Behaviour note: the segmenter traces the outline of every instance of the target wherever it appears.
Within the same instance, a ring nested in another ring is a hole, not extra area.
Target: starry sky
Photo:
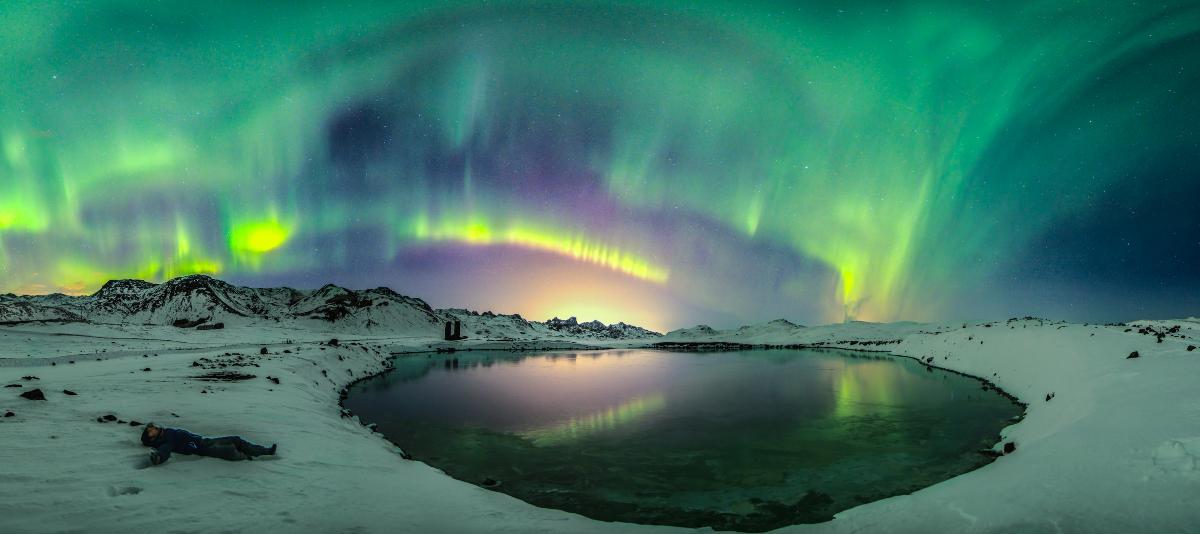
[[[725,327],[783,317],[810,325],[847,320],[951,320],[1036,315],[1089,322],[1200,315],[1200,4],[1193,2],[544,2],[183,2],[8,0],[0,8],[0,194],[0,292],[89,294],[110,278],[162,279],[202,272],[239,284],[312,288],[328,282],[359,288],[385,285],[440,306],[495,310],[541,320],[555,315],[629,322],[663,330],[699,323]]]

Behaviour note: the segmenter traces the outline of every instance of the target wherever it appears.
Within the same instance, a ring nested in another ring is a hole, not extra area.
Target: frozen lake
[[[459,479],[507,493],[539,506],[561,509],[603,520],[761,531],[789,524],[829,520],[834,513],[867,502],[913,491],[989,463],[979,451],[996,444],[1000,432],[1022,408],[973,378],[929,368],[909,358],[843,351],[806,349],[692,353],[640,350],[551,353],[476,352],[398,357],[395,370],[355,385],[344,404],[415,457]]]

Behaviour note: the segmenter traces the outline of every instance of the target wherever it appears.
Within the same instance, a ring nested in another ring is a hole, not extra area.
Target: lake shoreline
[[[559,460],[571,457],[571,449],[543,452],[538,446],[514,456],[509,454],[518,443],[525,443],[519,431],[501,429],[483,422],[491,410],[502,410],[507,421],[521,412],[520,403],[500,409],[485,404],[471,410],[484,410],[467,417],[476,422],[469,429],[438,423],[438,417],[426,420],[424,409],[415,411],[406,408],[428,402],[441,407],[439,413],[459,404],[452,400],[470,392],[450,393],[445,388],[454,383],[460,357],[446,352],[425,352],[426,358],[396,362],[395,368],[370,378],[378,379],[389,373],[402,373],[388,379],[376,380],[372,385],[356,389],[355,386],[369,378],[362,378],[349,385],[340,396],[339,404],[347,414],[356,414],[363,423],[406,452],[405,458],[429,461],[429,465],[445,470],[448,476],[486,489],[497,489],[533,505],[550,509],[563,509],[600,520],[694,527],[734,528],[736,531],[758,532],[793,524],[814,524],[833,519],[833,513],[876,500],[909,492],[948,480],[945,475],[934,475],[942,469],[922,470],[920,476],[891,476],[883,473],[904,469],[891,461],[878,469],[880,479],[872,487],[863,487],[849,480],[839,484],[836,480],[844,480],[832,475],[842,468],[864,460],[869,462],[876,453],[863,451],[819,466],[801,459],[809,455],[797,453],[791,461],[780,458],[775,468],[768,465],[734,467],[735,464],[727,464],[718,451],[725,450],[720,435],[739,435],[744,441],[755,434],[727,428],[717,434],[709,434],[712,441],[701,450],[692,451],[716,462],[703,471],[714,470],[711,475],[703,475],[690,469],[652,469],[646,464],[644,474],[658,481],[653,485],[666,484],[677,488],[691,488],[689,492],[702,492],[696,495],[707,495],[687,508],[677,508],[674,498],[658,498],[644,502],[622,498],[612,500],[591,494],[598,491],[562,482],[558,491],[543,495],[544,490],[532,490],[541,486],[539,480],[555,479],[554,474],[569,467],[579,470],[576,476],[592,480],[588,486],[599,484],[607,492],[638,493],[637,486],[619,482],[606,474],[622,467],[624,462],[610,465],[612,458],[620,458],[622,445],[606,442],[607,445],[588,446],[589,454],[576,460]],[[556,368],[578,378],[570,379],[565,375],[557,379],[543,373],[550,362],[561,361],[562,357],[574,363],[576,355],[580,362],[610,362],[598,364],[607,370],[620,369],[627,357],[642,363],[635,363],[638,374],[662,375],[658,371],[666,370],[673,378],[688,375],[693,360],[686,356],[704,354],[703,362],[719,355],[724,371],[719,377],[709,375],[708,378],[733,387],[735,384],[758,384],[760,381],[749,377],[734,378],[726,373],[748,371],[761,379],[772,377],[773,373],[786,372],[794,391],[803,392],[805,401],[793,399],[804,406],[826,406],[825,410],[832,410],[834,400],[817,391],[826,391],[816,383],[838,383],[837,375],[828,375],[824,371],[833,369],[829,364],[838,364],[841,373],[850,373],[851,380],[859,385],[851,391],[860,390],[865,396],[849,403],[866,402],[863,406],[877,406],[874,391],[890,391],[889,401],[904,414],[907,408],[917,408],[909,403],[918,399],[945,398],[926,396],[944,388],[958,392],[959,398],[965,399],[982,381],[979,378],[955,372],[945,372],[945,375],[930,376],[935,382],[926,382],[926,372],[934,368],[913,359],[880,351],[849,350],[822,346],[710,344],[698,347],[691,344],[658,345],[605,350],[563,351],[563,350],[522,350],[522,354],[511,357],[501,355],[494,350],[460,351],[465,359],[462,368],[473,370],[474,381],[500,372],[511,378],[503,379],[503,383],[514,383],[511,375],[522,367],[518,362],[527,362],[539,369],[536,380],[588,380],[592,391],[604,390],[604,375],[595,375],[590,371],[576,370],[575,364]],[[991,453],[997,446],[994,435],[987,445],[954,452],[938,447],[964,438],[963,432],[984,432],[975,436],[982,437],[990,432],[967,422],[960,422],[945,429],[946,436],[932,440],[928,445],[915,446],[915,441],[893,438],[890,444],[869,446],[880,454],[896,454],[896,461],[925,464],[944,454],[945,469],[952,470],[949,478],[987,465],[997,457]],[[702,505],[718,495],[710,492],[713,488],[701,490],[712,475],[722,480],[733,473],[721,474],[731,468],[746,477],[756,469],[773,473],[772,469],[780,469],[792,475],[785,477],[789,482],[729,485],[726,491],[752,497],[753,509],[737,512],[722,497]],[[675,408],[674,416],[668,416],[667,421],[683,415],[677,411],[689,409],[671,400],[688,393],[672,389],[672,394],[648,383],[636,390],[623,393],[601,402],[601,405],[583,407],[578,414],[569,416],[574,419],[623,400],[660,391],[667,394],[667,405]],[[453,445],[461,440],[453,436],[463,432],[464,438],[477,443],[476,447],[494,451],[498,466],[474,465],[474,462],[461,463],[459,460],[468,460],[474,453],[465,457],[453,452],[457,450]],[[1007,415],[987,427],[998,434],[1001,427],[1007,426],[1024,411],[1024,404],[1014,403],[1008,395],[996,396],[994,402],[978,396],[970,406],[993,406],[987,410],[995,410],[996,402],[1012,405],[1012,418]],[[804,491],[796,488],[807,488],[813,494],[791,521],[772,519],[789,507],[789,502],[802,498]],[[903,416],[888,423],[900,425],[901,432],[922,432],[925,424]],[[947,401],[931,401],[937,405],[921,405],[933,410],[945,410],[945,418],[965,413]],[[842,416],[830,411],[805,417],[805,420],[826,422],[843,421]],[[532,420],[524,424],[530,429],[548,424],[557,425],[565,413],[535,423]],[[650,432],[640,438],[652,443],[659,442],[654,436],[658,425],[641,426],[639,432]],[[814,479],[813,470],[834,476],[814,487],[805,481]],[[419,384],[434,376],[441,387],[435,391],[424,391]],[[843,449],[835,443],[839,434],[825,435],[816,439],[832,439],[830,451]],[[978,460],[966,464],[962,452],[980,453]],[[575,403],[573,394],[568,394],[571,399],[548,400],[551,405]],[[740,404],[735,400],[743,396],[720,403],[726,411]],[[435,432],[446,445],[438,446],[431,442],[430,432]],[[676,448],[660,451],[664,461],[672,458]],[[759,406],[750,411],[757,414],[771,413],[770,408]],[[749,369],[763,369],[765,363],[772,371],[766,375]],[[784,352],[792,355],[777,359],[769,353]],[[946,374],[966,381],[944,382]],[[531,382],[535,377],[517,382],[528,383],[531,388],[542,382]],[[541,454],[550,455],[545,462],[531,459]],[[870,374],[855,374],[854,369],[871,370]],[[511,364],[493,368],[490,362]],[[822,504],[821,499],[832,497],[829,505]],[[865,408],[867,413],[875,413],[877,408]],[[502,393],[496,401],[511,397]],[[642,473],[636,466],[624,466]],[[870,433],[869,428],[854,427]],[[598,432],[610,429],[606,424]],[[448,395],[450,398],[440,399],[439,395]],[[775,443],[773,438],[762,444]],[[829,364],[818,364],[830,358]],[[698,517],[709,517],[697,523]],[[904,382],[889,382],[904,378]],[[727,457],[726,460],[735,461],[735,457]],[[934,450],[944,451],[937,454],[930,452]],[[528,465],[522,460],[530,457]],[[641,477],[633,477],[631,480],[641,480]],[[498,487],[502,478],[504,487]],[[591,439],[583,436],[574,439]],[[637,503],[634,508],[628,508],[633,503]],[[409,354],[405,356],[419,356],[419,354]],[[623,381],[620,390],[625,391]]]

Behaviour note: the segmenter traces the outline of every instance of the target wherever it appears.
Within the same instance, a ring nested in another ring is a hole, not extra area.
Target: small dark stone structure
[[[448,321],[445,323],[444,338],[447,341],[456,341],[466,339],[466,337],[461,335],[461,321],[456,320],[454,321]]]

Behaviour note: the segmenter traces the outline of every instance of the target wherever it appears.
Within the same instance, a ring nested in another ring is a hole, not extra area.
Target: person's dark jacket
[[[161,428],[159,435],[152,440],[145,429],[142,434],[141,439],[143,445],[156,449],[151,455],[151,462],[156,465],[167,461],[172,453],[187,454],[203,454],[203,437],[182,429],[168,428]]]

